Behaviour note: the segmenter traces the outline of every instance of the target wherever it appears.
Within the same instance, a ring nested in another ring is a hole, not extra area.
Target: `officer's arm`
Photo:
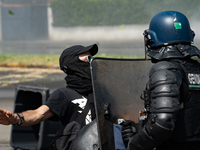
[[[148,116],[148,120],[147,122],[141,131],[132,138],[129,142],[128,149],[133,150],[148,150],[153,148],[160,144],[164,141],[168,139],[169,139],[172,134],[175,127],[174,122],[176,118],[180,108],[180,93],[179,95],[180,86],[182,82],[182,78],[181,73],[176,66],[171,63],[167,62],[162,62],[155,65],[151,68],[149,81],[150,97],[150,111]]]
[[[44,105],[43,105],[38,108],[34,110],[28,110],[21,113],[23,115],[24,119],[23,123],[20,125],[25,126],[29,126],[40,123],[41,122],[45,120],[46,120],[54,115],[54,113],[50,110],[48,106]],[[16,124],[20,122],[20,117],[15,113],[13,113],[10,111],[3,109],[0,108],[0,124],[1,124],[5,125]]]

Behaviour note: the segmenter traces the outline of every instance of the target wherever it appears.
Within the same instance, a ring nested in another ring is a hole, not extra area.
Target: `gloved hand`
[[[122,125],[122,132],[121,130],[123,140],[125,145],[127,145],[130,139],[137,133],[138,133],[136,126],[136,123],[132,121],[128,120],[123,121],[120,125]]]

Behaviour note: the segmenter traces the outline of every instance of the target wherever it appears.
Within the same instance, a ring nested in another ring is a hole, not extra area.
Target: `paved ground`
[[[144,47],[143,40],[139,40],[131,41],[130,40],[126,41],[127,40],[118,41],[112,40],[114,41],[58,41],[44,40],[38,41],[34,40],[36,41],[0,41],[0,53],[8,53],[27,54],[61,54],[62,51],[67,47],[69,47],[75,45],[80,45],[87,46],[96,43],[98,44],[99,50],[98,54],[103,54],[101,53],[108,54],[129,55],[137,55],[141,56],[144,55]]]
[[[34,86],[47,87],[49,87],[54,88],[52,87],[60,86],[61,83],[63,83],[65,75],[59,68],[21,68],[13,67],[15,68],[9,67],[0,67],[0,88],[3,89],[10,89],[15,88],[16,85],[21,84],[25,85],[28,84],[28,85],[30,84]]]
[[[13,111],[14,105],[15,92],[15,88],[19,85],[35,86],[40,87],[44,87],[49,88],[51,92],[58,87],[63,86],[65,86],[65,82],[64,80],[65,74],[61,71],[58,69],[48,69],[28,68],[9,68],[0,67],[0,107],[8,110]],[[13,149],[10,146],[9,141],[10,143],[11,126],[6,126],[0,125],[0,150],[9,150]]]

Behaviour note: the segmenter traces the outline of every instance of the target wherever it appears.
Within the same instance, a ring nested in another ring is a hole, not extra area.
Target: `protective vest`
[[[197,62],[193,60],[188,60],[190,61],[182,61],[178,66],[181,70],[183,78],[183,82],[182,87],[180,93],[184,93],[185,94],[187,93],[187,97],[186,95],[181,95],[181,100],[183,104],[183,108],[181,109],[178,117],[176,121],[175,122],[175,128],[174,133],[172,139],[174,141],[182,142],[187,141],[199,141],[200,139],[200,64]]]

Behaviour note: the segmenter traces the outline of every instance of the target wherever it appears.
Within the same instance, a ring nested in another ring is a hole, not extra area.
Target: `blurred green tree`
[[[51,5],[53,12],[53,16],[54,20],[53,25],[56,26],[61,26],[65,27],[74,26],[89,26],[110,25],[133,24],[139,24],[148,23],[153,16],[159,12],[167,10],[172,10],[179,11],[183,13],[188,17],[190,17],[199,11],[200,1],[198,0],[193,0],[191,3],[191,0],[169,0],[165,1],[155,0],[139,0],[141,1],[135,0],[52,0]]]

